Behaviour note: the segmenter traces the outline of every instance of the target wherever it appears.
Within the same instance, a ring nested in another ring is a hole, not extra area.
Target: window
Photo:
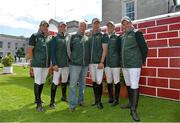
[[[25,43],[23,43],[23,48],[25,48]]]
[[[12,48],[11,47],[11,42],[8,42],[8,49]]]
[[[3,55],[3,52],[0,52],[0,57],[4,56]]]
[[[0,48],[3,48],[3,41],[0,41]]]
[[[124,0],[122,5],[123,5],[122,9],[123,7],[123,11],[121,12],[123,12],[123,16],[127,16],[133,20],[137,19],[136,18],[136,0]]]
[[[134,1],[126,3],[126,16],[130,17],[133,21],[135,19],[134,14]]]
[[[15,49],[18,49],[18,43],[15,43]]]

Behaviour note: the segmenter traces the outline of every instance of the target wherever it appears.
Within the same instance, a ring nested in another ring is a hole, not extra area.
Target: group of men
[[[35,103],[37,104],[36,109],[38,112],[42,112],[44,110],[42,104],[41,95],[46,77],[48,73],[48,68],[51,64],[53,67],[53,78],[51,88],[51,95],[50,108],[54,109],[56,105],[55,104],[55,98],[57,86],[61,81],[62,93],[61,101],[67,101],[66,91],[68,78],[70,74],[69,97],[69,108],[70,112],[75,112],[76,105],[83,106],[84,102],[84,97],[85,83],[88,68],[89,68],[92,81],[94,96],[95,100],[92,106],[97,106],[98,109],[103,109],[103,105],[101,100],[103,88],[102,82],[104,71],[106,76],[109,98],[108,102],[113,106],[119,105],[120,79],[120,69],[122,69],[126,85],[127,86],[129,103],[121,107],[124,108],[130,109],[130,113],[134,121],[141,121],[137,113],[137,108],[139,97],[139,90],[138,92],[140,74],[142,65],[145,61],[147,56],[148,48],[144,39],[142,32],[141,32],[134,28],[130,18],[128,17],[123,17],[121,21],[122,27],[125,33],[121,36],[118,36],[115,32],[115,26],[114,22],[110,21],[106,24],[107,28],[107,33],[102,33],[100,27],[100,21],[97,17],[92,20],[92,30],[86,34],[87,26],[87,21],[80,21],[79,24],[78,30],[75,34],[71,34],[71,35],[67,33],[67,24],[64,22],[60,22],[58,25],[58,32],[57,36],[53,37],[48,33],[48,29],[49,25],[46,21],[42,21],[39,27],[39,31],[31,36],[29,40],[29,58],[32,59],[32,65],[34,73],[34,87]],[[78,97],[76,97],[76,87],[79,86]],[[115,86],[115,91],[113,95],[113,81]]]

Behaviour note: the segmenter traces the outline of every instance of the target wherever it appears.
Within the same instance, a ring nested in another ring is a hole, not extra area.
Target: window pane
[[[127,2],[126,7],[126,12],[129,12],[129,4]]]
[[[125,7],[126,13],[125,15],[129,17],[133,20],[135,19],[135,9],[134,11],[135,7],[134,4],[135,6],[135,2],[133,1],[129,2],[127,2],[125,3],[126,9]]]
[[[0,41],[0,48],[3,48],[3,43],[4,42]]]
[[[11,47],[11,43],[9,41],[8,43],[8,49],[12,48]]]
[[[15,43],[15,49],[18,49],[18,43]]]
[[[132,2],[132,11],[134,11],[134,2]]]
[[[4,56],[3,55],[3,52],[0,52],[0,57]]]
[[[130,13],[130,17],[133,21],[134,19],[134,13]]]

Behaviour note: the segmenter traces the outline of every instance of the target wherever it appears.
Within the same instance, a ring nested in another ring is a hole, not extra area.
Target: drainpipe
[[[168,1],[168,13],[170,13],[170,9],[169,4],[170,4],[169,0]]]
[[[173,0],[174,6],[178,5],[177,4],[177,0]]]
[[[174,12],[177,4],[177,0],[173,0],[173,4],[174,4],[171,8],[170,10],[170,0],[168,0],[168,13],[172,12],[173,11]]]

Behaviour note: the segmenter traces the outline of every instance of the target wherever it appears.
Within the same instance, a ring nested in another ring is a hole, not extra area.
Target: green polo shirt
[[[57,36],[52,39],[51,44],[51,60],[53,65],[58,65],[58,67],[68,67],[69,65],[69,60],[67,52],[67,39],[69,35],[65,33],[66,34],[58,33]]]
[[[89,36],[90,46],[90,55],[91,53],[90,58],[90,64],[99,64],[102,56],[103,49],[102,45],[105,44],[109,43],[108,42],[107,37],[106,39],[104,34],[101,34],[103,33],[99,31],[94,33],[93,33]]]
[[[121,43],[121,38],[114,33],[113,33],[110,35],[107,34],[108,42],[108,52],[106,58],[106,66],[113,67],[120,67],[120,59]]]
[[[32,66],[33,67],[39,67],[44,68],[49,67],[50,61],[50,42],[51,38],[50,34],[49,36],[45,36],[43,33],[37,32],[39,33],[32,34],[29,40],[29,46],[33,48]]]
[[[90,49],[89,40],[87,36],[85,35],[81,35],[78,31],[77,34],[75,34],[71,36],[70,45],[71,55],[70,60],[71,58],[70,62],[71,60],[70,64],[72,65],[85,66],[89,65],[90,55]]]
[[[121,54],[122,60],[122,67],[125,68],[141,68],[142,64],[145,62],[148,52],[148,48],[144,38],[142,32],[138,31],[140,30],[134,29],[132,29],[128,31],[122,36],[121,46],[122,46]]]

